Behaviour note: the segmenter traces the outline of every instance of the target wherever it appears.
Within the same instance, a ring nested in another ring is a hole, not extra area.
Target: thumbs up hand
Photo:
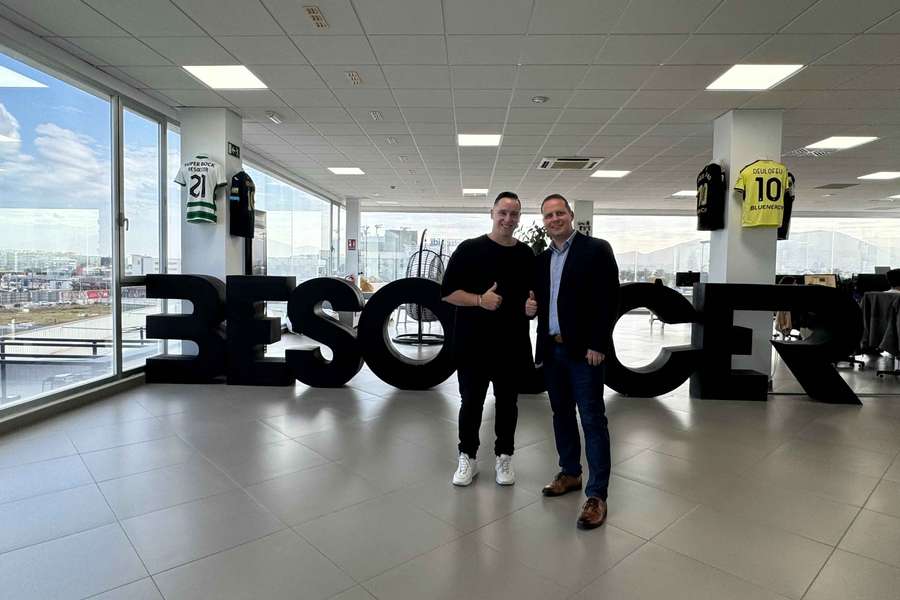
[[[529,291],[529,296],[525,304],[525,314],[530,318],[535,316],[537,312],[538,307],[535,295],[533,291]]]
[[[496,293],[497,284],[495,281],[492,286],[481,296],[481,307],[490,311],[496,311],[502,302],[502,297]]]

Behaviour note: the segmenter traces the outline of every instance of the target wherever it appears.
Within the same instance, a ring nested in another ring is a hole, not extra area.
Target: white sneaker
[[[458,486],[467,486],[471,484],[474,478],[478,473],[478,469],[477,462],[464,453],[459,453],[458,467],[452,478],[452,484]]]
[[[496,472],[496,483],[500,485],[513,485],[515,482],[515,473],[511,463],[512,457],[506,454],[502,454],[496,458],[495,470]]]

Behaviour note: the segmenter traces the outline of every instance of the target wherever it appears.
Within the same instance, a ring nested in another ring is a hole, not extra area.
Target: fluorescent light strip
[[[204,66],[183,66],[183,68],[212,89],[231,90],[256,89],[264,89],[268,87],[246,67],[242,65],[218,65]]]
[[[855,147],[877,140],[879,137],[871,136],[833,136],[806,146],[807,149],[830,149],[841,150]]]
[[[632,171],[622,170],[598,170],[593,172],[590,177],[595,178],[621,178],[629,174]]]
[[[677,192],[676,192],[671,195],[673,197],[695,197],[697,193],[695,190],[682,190]]]
[[[764,90],[772,88],[790,77],[805,66],[797,64],[787,65],[758,65],[748,64],[746,65],[734,65],[708,86],[706,90],[726,90],[730,91],[751,90]]]
[[[329,167],[328,170],[337,175],[365,175],[364,171],[357,167]]]
[[[502,136],[501,134],[458,134],[458,146],[499,146]]]
[[[882,172],[876,172],[861,176],[858,177],[858,179],[865,180],[888,180],[900,178],[900,172],[884,171]]]
[[[896,199],[900,199],[900,194],[896,195],[890,196],[888,198],[893,200]]]
[[[489,190],[486,188],[463,188],[463,195],[486,195]]]

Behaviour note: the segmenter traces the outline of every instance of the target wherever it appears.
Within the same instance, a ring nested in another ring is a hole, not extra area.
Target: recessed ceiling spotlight
[[[833,136],[804,147],[810,149],[829,149],[840,150],[852,148],[858,146],[877,140],[879,137],[871,136]]]
[[[329,167],[328,170],[337,175],[365,175],[364,171],[357,167]]]
[[[698,193],[694,190],[682,190],[677,192],[676,192],[671,195],[673,197],[695,197]]]
[[[767,64],[761,65],[748,64],[744,65],[735,65],[710,84],[706,89],[711,90],[736,91],[745,90],[764,90],[769,89],[784,81],[804,67],[804,65],[794,64],[785,65]]]
[[[624,170],[597,170],[592,173],[590,177],[595,178],[621,178],[629,174],[632,171]]]
[[[499,146],[501,141],[502,135],[498,134],[458,134],[458,146]]]
[[[543,104],[549,101],[549,97],[541,95],[538,95],[531,98],[531,102],[537,104]]]
[[[822,197],[825,198],[832,197],[835,195],[833,194],[823,194]]]
[[[266,85],[246,67],[242,65],[188,65],[183,68],[212,89],[233,90],[256,89],[267,89]]]
[[[876,172],[861,176],[858,177],[858,179],[867,180],[888,180],[900,178],[900,172],[883,171],[881,172]]]
[[[282,117],[277,113],[273,111],[267,111],[265,114],[268,119],[275,124],[279,124],[283,123]]]

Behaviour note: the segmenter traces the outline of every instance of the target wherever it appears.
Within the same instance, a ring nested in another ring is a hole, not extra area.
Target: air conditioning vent
[[[556,158],[550,157],[546,157],[541,159],[538,165],[538,169],[545,170],[590,170],[596,167],[604,158],[568,157],[560,157]]]
[[[346,75],[351,83],[355,86],[362,84],[362,79],[359,73],[355,71],[346,71]]]
[[[329,26],[321,10],[318,6],[305,6],[304,8],[313,25],[318,29],[328,29]]]

